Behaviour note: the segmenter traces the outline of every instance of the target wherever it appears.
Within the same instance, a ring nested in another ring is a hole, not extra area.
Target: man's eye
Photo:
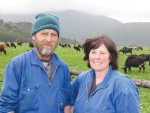
[[[57,36],[57,34],[52,34],[54,33],[50,34],[53,36]]]
[[[47,35],[47,33],[42,33],[42,35]]]

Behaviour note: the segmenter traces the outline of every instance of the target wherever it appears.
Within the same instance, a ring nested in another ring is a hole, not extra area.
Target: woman
[[[140,113],[140,109],[139,98],[138,90],[136,86],[132,80],[128,77],[118,71],[117,72],[118,66],[118,54],[115,43],[108,37],[104,35],[100,36],[99,36],[87,39],[83,45],[83,47],[85,55],[83,59],[87,62],[87,66],[92,69],[88,71],[86,71],[80,74],[72,83],[72,104],[74,107],[73,113]]]

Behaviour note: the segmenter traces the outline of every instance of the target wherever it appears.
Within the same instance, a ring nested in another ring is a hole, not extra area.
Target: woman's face
[[[91,66],[94,70],[99,72],[106,71],[109,69],[110,58],[110,54],[108,50],[107,49],[104,44],[101,44],[97,49],[93,50],[90,51],[89,56],[89,61]]]

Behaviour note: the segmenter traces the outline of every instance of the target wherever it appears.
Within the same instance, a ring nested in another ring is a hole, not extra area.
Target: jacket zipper
[[[88,83],[86,83],[86,87],[87,95],[86,105],[88,103],[89,97],[93,94],[98,90],[100,89],[100,87],[96,88],[96,90],[92,93],[89,95],[88,87]]]
[[[88,83],[86,83],[86,85],[87,97],[86,103],[88,103],[88,97],[89,99],[88,94]]]
[[[58,67],[58,65],[56,65],[54,69],[54,71],[50,77],[49,78],[50,82],[51,82],[55,74]]]

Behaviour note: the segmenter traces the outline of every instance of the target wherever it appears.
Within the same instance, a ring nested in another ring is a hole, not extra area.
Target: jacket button
[[[62,102],[59,102],[60,105],[62,105]]]

